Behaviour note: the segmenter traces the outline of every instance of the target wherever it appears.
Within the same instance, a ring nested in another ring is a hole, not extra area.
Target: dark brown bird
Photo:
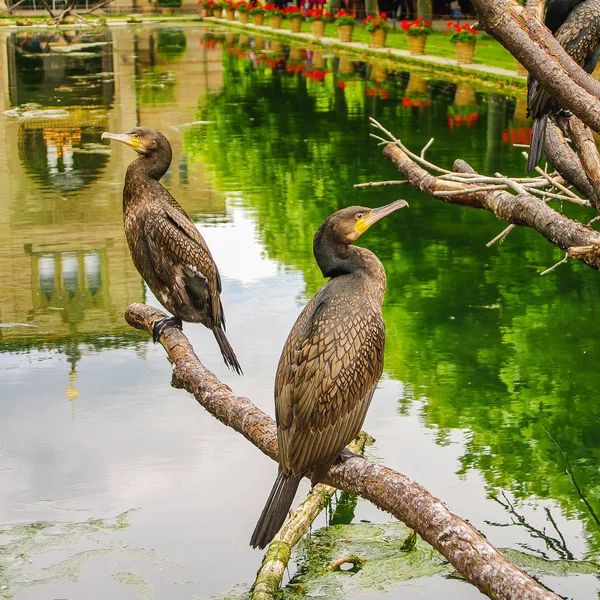
[[[313,247],[316,260],[324,276],[331,278],[308,303],[296,321],[284,345],[275,379],[275,409],[277,425],[280,465],[277,478],[251,538],[250,546],[263,548],[270,542],[285,520],[301,479],[306,473],[311,473],[311,481],[314,486],[344,451],[345,447],[360,431],[383,367],[385,328],[381,310],[386,286],[386,275],[382,264],[370,250],[350,245],[375,222],[408,204],[403,200],[376,209],[354,206],[338,211],[323,222],[315,235]]]
[[[588,73],[592,73],[596,67],[600,53],[600,0],[550,0],[544,22],[553,33],[559,43],[571,58]],[[545,135],[548,117],[552,115],[560,115],[562,108],[556,99],[552,96],[530,74],[528,82],[528,116],[533,117],[534,121],[529,155],[525,172],[531,172],[539,162],[544,151]]]
[[[171,145],[162,134],[150,128],[138,127],[122,134],[104,132],[100,138],[116,140],[133,148],[140,156],[128,166],[123,193],[124,228],[131,255],[135,266],[161,304],[175,316],[158,321],[154,327],[153,336],[155,343],[167,326],[182,327],[182,321],[201,323],[211,330],[215,336],[226,365],[241,375],[242,370],[225,334],[225,320],[220,295],[222,288],[219,272],[204,239],[183,209],[159,181],[169,168],[172,156]]]

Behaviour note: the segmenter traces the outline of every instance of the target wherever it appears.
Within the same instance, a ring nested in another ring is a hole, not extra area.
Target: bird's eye
[[[135,139],[139,138],[139,134],[135,133],[133,133],[132,135],[131,133],[131,137]]]
[[[355,218],[358,220],[362,219],[364,215],[362,214],[364,213],[358,212],[360,213],[356,213]]]

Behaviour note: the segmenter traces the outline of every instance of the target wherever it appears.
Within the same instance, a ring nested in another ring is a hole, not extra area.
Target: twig
[[[420,156],[421,159],[424,160],[426,151],[430,148],[434,141],[434,138],[431,138],[427,144],[425,145],[421,151]]]
[[[568,251],[563,258],[555,264],[549,268],[540,273],[541,276],[545,275],[550,272],[557,268],[560,265],[567,262],[568,260]]]
[[[251,600],[272,600],[277,596],[280,584],[294,547],[308,531],[315,519],[327,505],[330,499],[336,491],[335,487],[319,483],[311,491],[302,503],[280,530],[269,545],[251,591]],[[361,432],[356,440],[349,445],[349,450],[357,454],[362,454],[366,445],[372,444],[373,440],[367,433]]]
[[[490,247],[497,242],[502,242],[507,235],[516,227],[514,224],[510,224],[499,234],[494,238],[487,243],[485,247]]]
[[[353,554],[344,556],[336,560],[325,568],[322,573],[323,574],[329,571],[335,570],[339,570],[342,565],[350,563],[355,566],[362,565],[368,560]]]
[[[380,130],[384,133],[389,136],[388,141],[371,133],[370,135],[375,138],[387,143],[392,142],[402,149],[410,158],[432,170],[442,173],[450,174],[454,172],[444,169],[443,169],[432,163],[413,153],[401,143],[402,142],[380,124],[377,120],[372,117],[368,117],[372,126]]]
[[[378,187],[382,186],[397,185],[403,185],[408,183],[408,180],[392,180],[388,181],[370,182],[354,184],[353,187],[355,188]]]

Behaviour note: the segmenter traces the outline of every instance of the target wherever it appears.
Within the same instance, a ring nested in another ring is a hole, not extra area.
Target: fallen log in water
[[[491,598],[507,600],[559,600],[559,596],[548,590],[507,559],[471,525],[453,512],[442,502],[409,477],[367,459],[357,457],[331,467],[323,482],[332,486],[363,497],[394,516],[414,530],[445,557],[463,577]],[[276,461],[278,455],[276,426],[274,420],[255,406],[246,398],[235,394],[200,362],[186,336],[178,329],[168,328],[159,339],[173,365],[172,386],[188,390],[198,402],[220,421],[238,431],[264,453]],[[151,334],[155,322],[166,316],[160,310],[136,302],[125,311],[125,319],[132,326]]]

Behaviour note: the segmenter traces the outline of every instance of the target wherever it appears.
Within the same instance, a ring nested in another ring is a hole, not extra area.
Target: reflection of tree
[[[475,468],[483,474],[490,490],[509,489],[517,500],[531,496],[555,499],[570,518],[581,518],[588,531],[591,553],[600,552],[600,533],[564,469],[564,457],[543,429],[550,430],[570,457],[577,481],[597,514],[599,509],[600,405],[594,401],[600,382],[594,352],[600,332],[596,312],[598,288],[576,268],[563,271],[560,278],[539,278],[525,264],[546,265],[553,263],[554,249],[527,232],[512,232],[510,242],[485,250],[485,245],[501,228],[480,212],[449,208],[410,189],[353,190],[352,184],[359,181],[397,179],[397,173],[368,142],[367,114],[392,124],[406,142],[420,148],[433,136],[435,161],[449,167],[454,156],[461,155],[478,168],[501,157],[503,173],[519,172],[523,165],[520,155],[500,146],[512,100],[479,95],[480,118],[470,129],[448,130],[445,120],[457,88],[449,83],[428,81],[433,106],[406,110],[401,103],[408,77],[404,74],[388,77],[390,101],[365,96],[360,77],[354,87],[339,88],[332,74],[319,83],[252,63],[233,55],[224,56],[223,90],[203,101],[197,118],[212,121],[211,125],[193,127],[184,132],[184,143],[191,160],[203,160],[220,189],[242,190],[241,200],[253,211],[265,249],[274,260],[303,270],[309,296],[324,282],[312,258],[312,237],[319,223],[334,210],[348,204],[383,204],[401,196],[410,200],[410,212],[398,221],[384,222],[365,237],[364,243],[378,253],[387,270],[388,289],[384,311],[387,326],[386,373],[406,384],[400,410],[424,396],[422,420],[438,433],[438,442],[444,443],[453,429],[470,430],[462,460],[461,474]],[[488,147],[485,137],[499,137]],[[488,124],[488,105],[493,114]]]

